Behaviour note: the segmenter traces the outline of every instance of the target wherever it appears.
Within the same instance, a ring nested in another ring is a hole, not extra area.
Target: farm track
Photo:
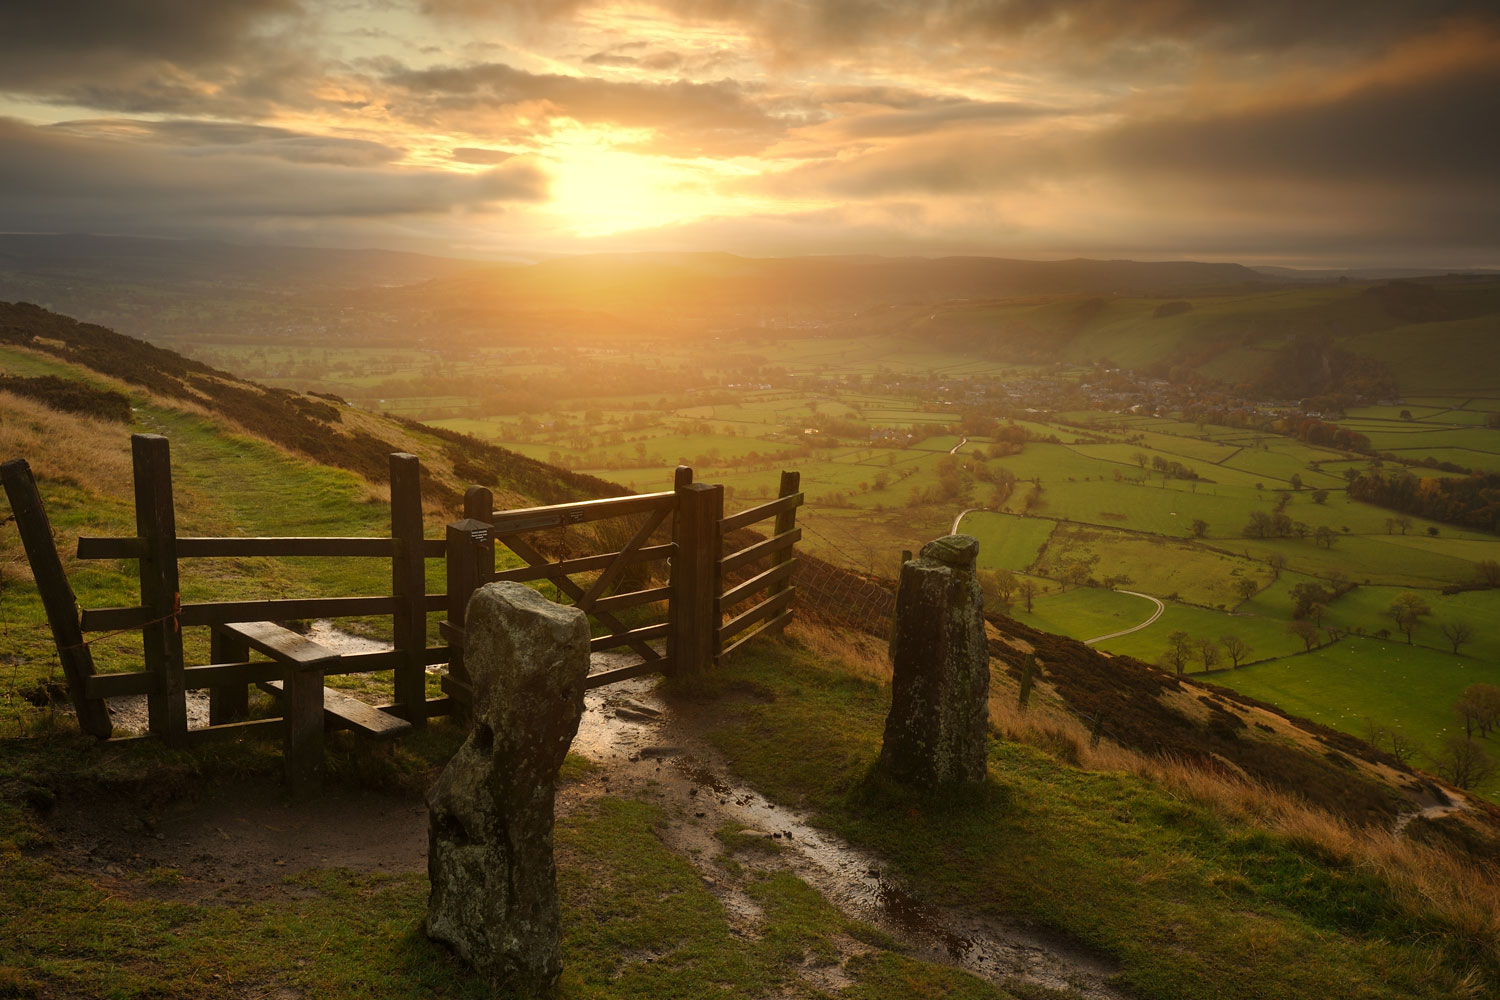
[[[1156,605],[1156,610],[1146,621],[1132,627],[1083,641],[1085,645],[1092,645],[1096,643],[1130,634],[1146,628],[1155,622],[1163,613],[1165,609],[1164,603],[1159,599],[1149,595],[1130,591],[1119,590],[1115,592],[1143,598],[1152,602]]]

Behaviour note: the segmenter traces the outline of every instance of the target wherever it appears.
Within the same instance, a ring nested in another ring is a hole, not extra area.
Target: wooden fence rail
[[[390,456],[391,524],[390,537],[179,537],[176,532],[168,440],[155,434],[132,436],[136,516],[135,537],[79,537],[76,556],[82,560],[135,560],[139,570],[140,602],[128,607],[80,609],[64,571],[37,487],[25,460],[5,462],[0,471],[55,639],[81,729],[104,740],[113,734],[106,698],[145,695],[151,733],[174,746],[245,737],[282,739],[289,783],[295,792],[315,792],[322,777],[322,731],[345,728],[379,740],[424,724],[430,715],[467,710],[471,689],[464,663],[464,614],[473,592],[490,581],[546,582],[591,617],[593,652],[627,649],[636,659],[590,674],[590,688],[649,673],[702,670],[755,635],[783,627],[792,613],[796,508],[803,502],[797,472],[783,473],[777,500],[725,517],[723,487],[694,482],[691,468],[679,467],[671,491],[503,511],[494,510],[491,490],[472,486],[465,496],[463,518],[448,525],[443,538],[424,538],[419,460],[403,453]],[[180,560],[246,557],[378,558],[391,561],[391,585],[385,595],[181,602]],[[394,639],[391,650],[338,654],[275,623],[294,619],[391,615]],[[129,672],[97,673],[85,634],[140,630],[144,668]],[[370,707],[322,684],[328,675],[389,670],[393,673],[394,703]],[[529,535],[573,530],[596,543],[612,535],[604,522],[623,520],[614,551],[547,556],[556,547]],[[181,633],[184,627],[210,627],[210,663],[186,664]],[[247,720],[250,684],[275,694],[282,717]],[[726,536],[775,517],[774,533],[725,556]],[[189,729],[186,691],[209,690],[209,726]],[[426,592],[427,559],[445,560],[446,592]],[[442,698],[426,697],[427,666],[447,663]],[[523,565],[496,571],[497,546],[510,550]],[[438,645],[428,645],[428,616],[443,611]],[[725,621],[725,615],[756,596],[759,602]]]

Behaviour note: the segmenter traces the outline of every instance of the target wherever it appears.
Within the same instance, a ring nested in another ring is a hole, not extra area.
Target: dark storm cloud
[[[503,110],[534,103],[544,104],[553,118],[570,118],[583,123],[652,129],[658,137],[644,146],[651,151],[689,155],[703,153],[737,154],[757,151],[800,120],[770,115],[735,81],[700,83],[681,80],[663,83],[618,82],[599,78],[530,73],[499,62],[472,65],[391,72],[383,82],[393,89],[392,107],[415,122],[453,111]]]
[[[265,156],[296,163],[374,166],[401,159],[404,150],[386,144],[369,140],[309,134],[283,128],[253,124],[182,119],[159,121],[128,119],[94,119],[58,123],[51,128],[85,137],[129,139],[172,147],[191,155],[211,155],[227,152],[251,156]]]
[[[293,163],[228,151],[210,155],[180,155],[141,143],[83,137],[0,119],[0,223],[0,231],[198,231],[224,223],[249,224],[270,220],[365,219],[443,213],[460,209],[479,209],[501,202],[542,200],[546,191],[545,177],[533,166],[519,159],[480,174],[467,175],[389,167],[374,169],[324,163]]]

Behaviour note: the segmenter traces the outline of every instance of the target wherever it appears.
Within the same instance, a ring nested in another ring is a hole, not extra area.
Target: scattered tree
[[[1027,613],[1031,613],[1033,609],[1033,601],[1040,589],[1035,581],[1029,578],[1021,578],[1016,591],[1025,602]]]
[[[1443,623],[1438,627],[1450,644],[1452,652],[1456,655],[1460,653],[1460,648],[1472,641],[1474,634],[1474,629],[1468,622],[1460,621]]]
[[[1476,563],[1476,572],[1479,580],[1491,587],[1500,586],[1500,562],[1492,559],[1487,559]]]
[[[1243,600],[1247,601],[1251,599],[1258,593],[1260,588],[1258,582],[1252,578],[1241,578],[1235,585],[1236,590]]]
[[[1293,473],[1290,478],[1289,482],[1293,490],[1300,491],[1303,487],[1303,481],[1299,473]]]
[[[1393,621],[1398,629],[1405,634],[1409,645],[1413,644],[1413,634],[1421,619],[1431,614],[1431,608],[1422,596],[1412,591],[1402,591],[1388,608],[1386,613]]]
[[[1305,651],[1309,651],[1319,644],[1319,637],[1320,633],[1318,627],[1310,622],[1304,621],[1295,621],[1288,626],[1288,632],[1296,636],[1304,642]]]
[[[1273,580],[1279,580],[1280,572],[1287,567],[1287,559],[1282,553],[1272,553],[1266,557],[1266,561],[1273,571]]]
[[[1496,769],[1494,760],[1479,742],[1465,735],[1453,733],[1444,740],[1436,761],[1438,774],[1460,789],[1469,789],[1485,780]]]
[[[1314,536],[1315,542],[1321,547],[1327,549],[1331,548],[1335,540],[1336,536],[1332,529],[1325,525],[1315,529]]]
[[[1198,641],[1197,653],[1205,671],[1211,670],[1220,660],[1220,650],[1218,645],[1214,640],[1205,638]]]
[[[1163,657],[1163,662],[1167,665],[1172,667],[1179,676],[1184,673],[1186,665],[1192,656],[1195,648],[1194,640],[1184,631],[1178,630],[1173,632],[1167,637],[1168,647]]]
[[[1466,687],[1454,704],[1455,711],[1464,723],[1467,735],[1472,736],[1476,728],[1482,736],[1487,737],[1500,721],[1500,688],[1488,683],[1476,683]]]
[[[1313,492],[1311,496],[1314,503],[1321,505],[1326,504],[1329,495],[1329,491],[1324,489],[1320,489]]]
[[[1232,663],[1233,668],[1237,668],[1248,656],[1253,648],[1237,635],[1227,634],[1220,637],[1219,643]]]
[[[1207,521],[1201,519],[1194,519],[1191,523],[1191,532],[1193,537],[1201,538],[1205,536],[1209,526]]]

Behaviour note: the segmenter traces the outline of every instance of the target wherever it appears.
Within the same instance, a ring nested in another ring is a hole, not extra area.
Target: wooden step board
[[[332,728],[349,728],[368,738],[379,740],[392,739],[409,731],[413,728],[410,722],[342,692],[325,686],[323,696],[325,717]],[[278,696],[283,693],[284,682],[277,680],[259,683],[260,688]]]

